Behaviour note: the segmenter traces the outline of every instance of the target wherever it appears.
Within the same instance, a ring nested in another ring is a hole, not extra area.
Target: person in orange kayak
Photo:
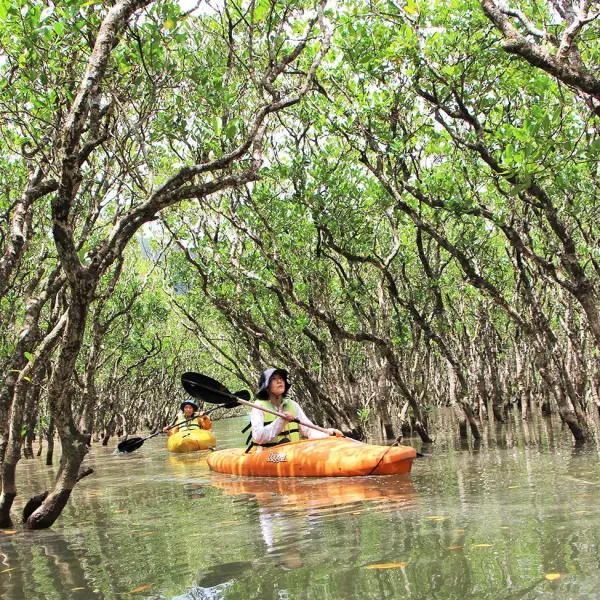
[[[284,369],[271,368],[263,372],[258,383],[259,389],[256,403],[270,410],[275,410],[286,414],[286,419],[255,409],[251,409],[250,420],[251,434],[246,443],[250,443],[248,451],[255,445],[260,449],[292,441],[298,441],[302,437],[312,439],[328,437],[328,434],[304,426],[294,421],[297,419],[313,425],[298,404],[287,397],[290,387],[288,372]],[[329,434],[343,437],[342,431],[331,428]]]
[[[163,432],[167,432],[169,436],[176,433],[181,430],[201,429],[210,430],[212,427],[212,423],[209,417],[205,415],[198,414],[198,405],[191,400],[186,400],[180,404],[180,411],[174,420],[172,424],[178,424],[178,426],[172,429],[168,429],[168,427],[163,428]],[[194,417],[198,418],[191,420]]]

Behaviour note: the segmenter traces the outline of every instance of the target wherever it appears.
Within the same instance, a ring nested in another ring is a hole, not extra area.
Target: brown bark
[[[36,369],[36,364],[45,364],[58,341],[66,319],[61,318],[52,331],[45,337],[43,342],[38,349],[33,361],[29,362],[21,371],[14,387],[8,427],[8,438],[3,462],[1,466],[2,482],[2,491],[0,495],[0,522],[6,522],[10,520],[10,510],[17,491],[15,475],[17,465],[21,457],[22,431],[27,397],[30,387],[30,382]]]
[[[38,369],[27,394],[27,404],[25,412],[24,424],[26,428],[26,432],[24,441],[23,458],[31,459],[34,457],[33,444],[35,437],[37,422],[39,401],[41,394],[41,383],[45,374],[45,369]]]
[[[576,414],[569,410],[565,410],[561,409],[560,414],[563,420],[569,428],[573,436],[577,442],[581,442],[585,441],[586,437],[586,433],[583,427],[581,426]]]
[[[46,496],[40,506],[33,511],[28,517],[25,524],[28,529],[44,529],[52,526],[63,510],[71,494],[73,488],[79,479],[79,471],[82,461],[88,450],[87,441],[87,436],[69,435],[61,438],[61,444],[63,451],[57,481],[52,492]]]
[[[522,57],[533,66],[543,70],[566,84],[577,88],[595,98],[600,100],[600,80],[577,64],[565,59],[573,42],[575,34],[579,32],[583,23],[575,27],[567,27],[564,33],[565,37],[556,54],[551,53],[544,44],[537,45],[519,31],[511,21],[508,14],[502,10],[495,0],[481,0],[481,5],[485,14],[500,31],[505,38],[504,49],[508,52]]]
[[[60,276],[59,269],[55,269],[48,277],[41,292],[34,294],[35,287],[43,276],[43,270],[39,272],[30,284],[23,321],[20,330],[18,340],[13,349],[6,366],[3,384],[0,390],[0,468],[4,458],[9,438],[9,425],[11,418],[10,410],[14,400],[15,387],[20,375],[27,366],[30,373],[32,371],[25,353],[33,354],[40,341],[41,334],[39,328],[40,314],[50,299],[61,289],[65,282],[64,277]],[[19,430],[24,423],[20,422],[18,426]],[[51,346],[44,352],[49,352],[53,346]]]
[[[53,462],[54,443],[55,429],[54,423],[54,419],[50,416],[47,432],[47,447],[45,464],[48,466],[52,466]]]
[[[57,184],[54,180],[42,181],[44,175],[42,169],[38,168],[29,174],[26,188],[13,210],[9,242],[0,258],[0,299],[4,296],[9,285],[12,274],[24,255],[33,231],[32,223],[34,202],[44,196],[57,189]]]

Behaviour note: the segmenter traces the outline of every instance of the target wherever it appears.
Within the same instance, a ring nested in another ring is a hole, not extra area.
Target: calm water
[[[517,422],[508,426],[508,435],[488,430],[481,447],[459,447],[439,423],[435,447],[423,450],[431,455],[415,461],[411,476],[304,480],[245,479],[210,473],[202,454],[168,455],[165,438],[154,438],[130,455],[112,456],[113,447],[95,447],[87,460],[96,472],[77,485],[68,508],[51,531],[0,533],[0,597],[7,600],[72,599],[326,599],[575,598],[600,599],[600,471],[597,448],[573,449],[570,435],[545,419],[524,428]],[[43,490],[52,479],[52,472],[38,459],[20,462],[21,493],[15,504],[19,511],[29,494]],[[243,420],[233,419],[214,423],[220,447],[241,445]]]

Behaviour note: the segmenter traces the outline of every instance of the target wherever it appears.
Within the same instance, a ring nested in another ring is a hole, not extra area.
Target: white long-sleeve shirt
[[[274,421],[267,425],[264,424],[264,412],[257,409],[252,409],[250,415],[252,435],[253,441],[258,444],[263,444],[268,443],[283,431],[288,424],[291,427],[297,423],[289,423],[281,417],[276,417]],[[296,415],[298,419],[312,425],[313,424],[307,417],[304,412],[298,404],[290,399],[284,398],[280,407],[280,412],[288,412]],[[301,435],[309,439],[325,438],[329,435],[320,431],[297,424]],[[258,450],[263,449],[259,447]]]

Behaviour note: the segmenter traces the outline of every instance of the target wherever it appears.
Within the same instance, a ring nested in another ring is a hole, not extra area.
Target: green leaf
[[[39,20],[40,24],[46,20],[53,14],[54,10],[54,6],[51,6],[47,7],[41,12]]]
[[[269,0],[259,0],[255,8],[254,13],[254,17],[257,22],[263,20],[269,8]]]
[[[418,8],[414,0],[408,0],[407,4],[405,5],[404,10],[407,13],[412,15],[417,13],[418,12]]]
[[[24,352],[25,359],[26,357],[28,361],[33,361],[33,356],[32,354],[28,352]]]

